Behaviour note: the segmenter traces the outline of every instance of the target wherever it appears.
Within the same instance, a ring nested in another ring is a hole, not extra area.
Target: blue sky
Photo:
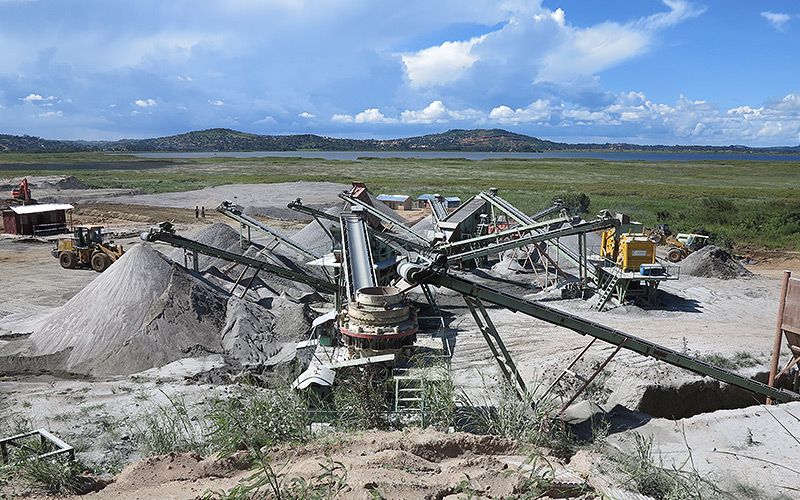
[[[539,0],[406,0],[402,2],[373,0],[0,0],[0,132],[69,139],[108,139],[165,135],[218,126],[266,134],[305,133],[353,137],[397,137],[436,132],[454,128],[501,128],[554,140],[686,144],[798,145],[800,137],[800,4],[796,0],[734,1],[642,0],[598,2]]]

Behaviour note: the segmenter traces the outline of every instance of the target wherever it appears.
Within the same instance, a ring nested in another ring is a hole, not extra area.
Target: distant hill
[[[454,129],[446,132],[413,137],[383,140],[371,139],[362,140],[335,138],[310,134],[284,135],[258,135],[229,129],[215,128],[170,136],[144,139],[125,139],[114,141],[73,141],[51,140],[30,136],[0,135],[0,155],[4,152],[24,153],[32,152],[190,152],[275,151],[321,150],[326,151],[409,151],[418,150],[443,151],[488,152],[599,151],[719,152],[800,153],[800,147],[752,148],[744,146],[694,146],[640,145],[624,143],[592,143],[574,144],[549,141],[500,129],[476,129],[472,130]]]

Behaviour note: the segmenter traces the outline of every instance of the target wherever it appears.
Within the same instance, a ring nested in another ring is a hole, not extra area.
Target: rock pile
[[[691,254],[680,263],[681,273],[693,276],[723,279],[733,279],[753,276],[748,270],[726,250],[712,245],[709,245]]]
[[[263,363],[280,350],[282,345],[291,344],[306,337],[313,315],[308,305],[289,298],[277,283],[271,284],[272,299],[264,299],[269,293],[252,293],[254,300],[229,295],[224,278],[196,274],[174,263],[146,243],[133,247],[120,259],[64,305],[54,310],[31,334],[26,350],[7,357],[0,356],[0,371],[45,371],[97,375],[125,375],[164,365],[180,358],[219,353],[232,363],[243,366]],[[231,240],[226,230],[213,226],[199,238],[224,249]],[[238,245],[238,235],[228,227],[235,238]]]

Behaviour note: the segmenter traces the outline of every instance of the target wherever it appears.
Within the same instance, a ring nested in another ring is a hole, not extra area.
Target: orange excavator
[[[35,204],[36,200],[32,199],[31,195],[31,191],[26,177],[19,184],[18,188],[11,190],[11,198],[7,200],[7,204],[20,204],[24,205],[31,204]]]

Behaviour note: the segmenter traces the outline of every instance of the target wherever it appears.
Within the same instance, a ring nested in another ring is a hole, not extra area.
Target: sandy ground
[[[182,396],[192,411],[200,412],[209,399],[226,394],[227,387],[188,383],[185,377],[221,364],[220,358],[182,361],[138,376],[87,380],[54,378],[50,376],[0,378],[0,419],[21,418],[28,426],[48,428],[78,448],[81,457],[112,471],[140,456],[130,440],[134,423],[168,397]],[[678,350],[696,354],[718,354],[728,358],[744,350],[757,360],[756,366],[741,369],[749,376],[767,370],[782,269],[800,272],[800,260],[795,254],[759,256],[749,268],[756,277],[729,281],[685,276],[664,286],[664,308],[646,310],[629,305],[598,313],[584,300],[552,301],[548,304]],[[667,457],[685,458],[687,445],[693,450],[697,469],[710,475],[736,474],[756,484],[798,485],[799,480],[779,467],[766,467],[764,460],[777,461],[797,471],[800,452],[789,443],[788,433],[800,438],[796,418],[800,410],[795,404],[772,413],[761,406],[702,414],[680,420],[653,418],[635,429],[614,434],[608,444],[630,451],[633,431],[652,436]],[[305,192],[295,183],[264,190],[263,186],[231,187],[147,198],[137,196],[77,207],[76,218],[83,222],[100,222],[120,231],[139,231],[160,220],[173,220],[180,233],[190,236],[224,217],[209,209],[236,192],[240,205],[268,198],[275,208]],[[98,275],[90,270],[62,270],[47,244],[0,237],[0,286],[4,291],[0,315],[41,312],[64,303]],[[422,481],[418,466],[432,468],[433,482],[424,483],[447,496],[463,477],[456,472],[477,467],[472,477],[485,478],[489,488],[507,487],[493,482],[509,449],[480,454],[473,451],[422,463],[419,454],[409,458],[401,445],[377,451],[373,441],[402,442],[401,436],[368,437],[339,455],[346,460],[358,485],[352,496],[368,498],[367,477],[376,470],[399,469],[387,490],[395,498],[415,498],[397,485]],[[491,308],[489,312],[528,385],[534,389],[546,386],[589,340],[577,334],[506,310]],[[613,359],[600,379],[603,388],[593,399],[608,410],[619,404],[634,411],[652,387],[683,388],[701,379],[692,374],[623,350]],[[476,393],[497,379],[499,371],[466,309],[450,296],[446,310],[453,315],[449,333],[455,340],[452,368],[457,385]],[[226,471],[222,476],[165,476],[158,482],[120,482],[95,498],[193,498],[206,489],[230,488],[244,475],[242,471]],[[678,416],[698,414],[709,393],[677,392],[681,407]],[[319,450],[296,450],[299,465],[288,472],[301,474],[316,466]],[[584,372],[612,351],[597,341],[578,370]],[[326,183],[312,190],[317,202],[328,201],[347,186]],[[205,203],[207,220],[195,220],[193,206]],[[268,221],[287,232],[298,227],[297,223]],[[141,475],[159,477],[143,461]],[[198,459],[180,462],[191,470],[199,468]],[[173,471],[162,460],[149,463],[153,467]],[[570,473],[592,475],[576,465]],[[517,275],[515,281],[531,280],[530,275]],[[757,457],[743,459],[720,451]],[[120,242],[127,245],[138,240],[131,238]],[[597,458],[590,457],[585,462],[593,465]]]
[[[119,196],[115,195],[97,199],[102,202],[142,205],[153,207],[193,208],[197,206],[204,206],[207,213],[224,201],[230,201],[245,207],[254,212],[278,218],[297,218],[297,213],[286,208],[287,204],[301,196],[304,204],[319,208],[326,208],[340,202],[337,195],[350,187],[348,185],[324,182],[290,182],[258,185],[242,184],[233,184],[206,188],[201,190],[163,194]]]

